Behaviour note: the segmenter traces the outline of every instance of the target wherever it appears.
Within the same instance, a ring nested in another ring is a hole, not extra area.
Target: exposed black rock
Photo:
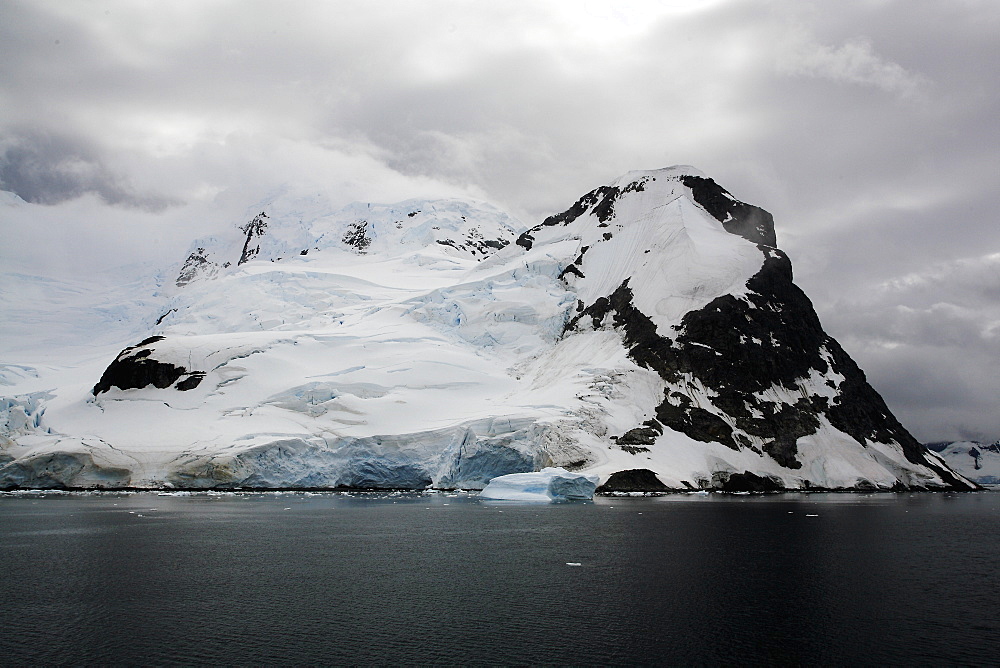
[[[734,450],[739,450],[740,445],[734,437],[733,429],[723,418],[700,407],[694,406],[687,396],[679,395],[680,405],[675,405],[667,399],[657,407],[655,411],[658,420],[671,429],[684,433],[694,439],[703,442],[718,442]]]
[[[620,194],[619,188],[614,186],[601,186],[582,197],[568,209],[560,214],[556,214],[547,218],[540,224],[522,233],[516,241],[517,245],[521,246],[528,250],[532,247],[534,239],[533,233],[544,227],[562,225],[568,225],[592,209],[601,222],[606,222],[613,214],[614,201]]]
[[[974,459],[974,469],[979,471],[982,467],[982,454],[980,450],[975,447],[971,447],[967,453]]]
[[[361,220],[351,224],[342,239],[343,243],[353,247],[358,254],[365,254],[371,243],[371,239],[367,233],[367,221]]]
[[[154,336],[146,339],[135,346],[125,348],[107,368],[99,381],[92,390],[93,395],[108,391],[113,387],[124,389],[142,388],[151,385],[160,389],[170,387],[182,376],[189,373],[186,368],[157,360],[151,357],[153,351],[149,346],[165,338],[161,336]],[[187,390],[196,387],[204,376],[204,372],[196,371],[178,385],[178,389]]]
[[[189,255],[182,266],[175,283],[178,287],[182,287],[188,284],[193,280],[202,275],[210,274],[217,268],[217,264],[208,259],[205,248],[199,247]]]
[[[190,390],[196,388],[204,378],[205,374],[204,372],[191,372],[188,377],[177,382],[175,386],[175,389],[182,391]]]
[[[653,445],[659,435],[663,433],[662,426],[654,420],[646,421],[644,426],[635,428],[628,431],[620,437],[610,437],[620,446],[633,446],[637,445],[642,446]]]
[[[240,265],[250,260],[258,254],[260,250],[260,243],[254,243],[255,239],[259,239],[266,232],[267,226],[266,220],[268,217],[265,212],[261,212],[245,225],[240,227],[241,231],[246,234],[246,238],[241,256],[237,264]]]
[[[164,313],[156,319],[155,325],[159,325],[168,317],[170,313],[176,312],[178,310],[175,308],[171,308]]]
[[[772,215],[764,209],[738,201],[712,179],[689,175],[682,178],[682,183],[691,190],[695,201],[721,222],[727,231],[740,236],[754,243],[762,244],[769,247],[777,247]]]
[[[463,244],[465,248],[486,256],[509,245],[509,241],[505,239],[489,239],[484,237],[479,227],[473,227],[467,231],[465,240]]]
[[[899,442],[908,461],[935,469],[948,484],[967,489],[965,484],[925,454],[925,449],[900,425],[860,369],[835,340],[824,332],[809,299],[792,281],[791,263],[782,251],[762,246],[766,258],[760,271],[748,281],[746,298],[723,295],[697,311],[687,312],[671,339],[660,334],[651,320],[633,305],[633,295],[627,280],[607,297],[599,298],[576,314],[566,325],[566,331],[589,326],[596,329],[610,325],[621,331],[631,359],[641,366],[656,371],[669,386],[655,413],[655,422],[702,442],[717,442],[736,450],[746,447],[766,453],[785,468],[799,469],[796,440],[819,430],[819,415],[825,415],[832,425],[866,446],[871,442]],[[841,377],[835,398],[805,393],[803,381],[815,373],[828,374]],[[761,398],[758,394],[773,387],[783,388],[798,397],[793,404]],[[694,378],[701,382],[714,396],[700,398],[697,406],[683,388]]]
[[[560,280],[564,279],[566,275],[571,274],[575,275],[580,278],[584,278],[585,277],[576,264],[571,263],[560,273],[558,277]]]
[[[605,483],[596,489],[596,493],[601,494],[615,492],[662,492],[670,490],[664,483],[660,481],[654,472],[648,469],[632,469],[613,473]]]
[[[469,252],[474,256],[479,254],[485,257],[509,245],[509,241],[505,239],[486,239],[478,227],[473,227],[468,231],[464,240],[460,242],[451,239],[437,240],[438,244]]]
[[[726,492],[771,492],[782,491],[784,488],[780,480],[769,476],[759,476],[749,471],[742,473],[734,473],[728,474],[718,473],[713,476],[713,483],[716,488]]]
[[[544,227],[562,225],[568,225],[588,212],[592,212],[598,219],[603,227],[614,217],[614,203],[624,193],[645,191],[644,185],[654,177],[646,176],[628,184],[623,188],[616,186],[601,186],[583,196],[572,206],[564,212],[550,216],[541,223],[521,234],[516,241],[517,245],[521,246],[528,250],[532,247],[534,240],[534,233]],[[603,236],[607,240],[611,238],[611,234],[607,234]]]

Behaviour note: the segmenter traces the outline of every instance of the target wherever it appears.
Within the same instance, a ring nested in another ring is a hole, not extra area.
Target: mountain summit
[[[527,230],[492,206],[467,200],[411,201],[393,205],[356,204],[334,213],[308,202],[273,200],[224,237],[196,240],[172,283],[173,294],[146,338],[121,351],[98,378],[40,393],[12,395],[3,400],[0,487],[359,488],[481,488],[498,475],[560,467],[597,474],[605,491],[836,489],[974,489],[906,431],[841,346],[824,332],[808,298],[793,282],[791,263],[777,245],[771,214],[738,199],[696,169],[683,166],[627,174]]]

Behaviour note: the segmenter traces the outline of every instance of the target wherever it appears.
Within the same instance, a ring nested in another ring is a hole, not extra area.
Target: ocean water
[[[154,494],[0,495],[0,665],[96,665],[332,665],[997,665],[1000,649],[1000,493],[886,494],[681,495],[652,498],[600,498],[591,503],[541,505],[485,502],[464,494],[270,494],[161,496]]]

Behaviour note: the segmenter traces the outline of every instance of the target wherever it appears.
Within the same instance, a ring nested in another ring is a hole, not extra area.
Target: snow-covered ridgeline
[[[992,443],[984,443],[976,441],[958,441],[928,444],[929,449],[936,453],[953,469],[965,477],[982,485],[1000,485],[1000,441]]]
[[[145,332],[104,357],[103,365],[9,366],[0,486],[309,487],[481,488],[495,476],[557,466],[598,476],[606,489],[962,487],[966,484],[912,440],[840,347],[823,332],[808,301],[792,283],[790,263],[776,247],[769,214],[739,201],[691,167],[629,173],[527,231],[490,205],[462,200],[410,201],[395,205],[357,204],[332,213],[321,200],[272,200],[257,207],[227,236],[197,240],[172,281],[160,283]]]

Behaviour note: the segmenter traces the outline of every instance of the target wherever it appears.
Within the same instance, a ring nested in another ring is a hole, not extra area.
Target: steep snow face
[[[1000,441],[990,444],[973,441],[960,441],[929,444],[928,448],[937,453],[951,468],[967,478],[983,485],[1000,485]]]
[[[558,254],[565,263],[560,276],[574,291],[580,303],[588,306],[626,283],[631,286],[633,302],[662,332],[679,323],[687,312],[701,308],[722,294],[743,295],[746,281],[761,268],[762,256],[755,243],[730,233],[693,200],[693,193],[683,182],[692,169],[674,168],[643,172],[631,172],[612,183],[587,194],[570,209],[521,234],[516,243],[526,249],[526,260]]]
[[[665,384],[662,401],[643,422],[614,439],[629,452],[644,452],[668,429],[705,443],[719,443],[735,451],[763,454],[784,469],[801,472],[800,486],[811,487],[816,479],[839,479],[847,487],[920,486],[939,478],[949,484],[965,486],[932,456],[898,423],[853,361],[833,339],[825,334],[807,297],[793,284],[790,261],[775,247],[770,214],[738,201],[708,178],[669,170],[658,173],[631,174],[627,185],[597,191],[604,197],[588,213],[607,227],[624,198],[651,198],[645,208],[655,207],[656,195],[671,202],[680,188],[674,185],[659,189],[649,184],[660,178],[689,188],[691,200],[681,195],[676,201],[694,201],[730,234],[724,242],[708,236],[686,235],[687,257],[712,257],[740,278],[715,283],[699,275],[679,318],[665,308],[650,308],[651,298],[686,284],[677,276],[657,284],[656,276],[637,271],[612,289],[613,281],[598,280],[593,302],[581,300],[578,314],[568,325],[569,331],[612,327],[622,332],[630,356],[638,365],[656,371]],[[849,469],[827,465],[831,446],[842,460],[857,460]],[[879,464],[873,468],[850,454],[859,444]],[[681,209],[673,218],[684,230],[697,229]],[[787,487],[788,473],[782,473],[764,485],[772,488]],[[901,459],[910,465],[882,471],[887,462]],[[853,484],[839,477],[848,469],[859,473]],[[585,270],[573,272],[578,285],[591,279]],[[698,275],[699,264],[681,265],[683,273]],[[721,470],[713,484],[728,484],[727,472]],[[712,220],[701,217],[704,230],[713,230]],[[768,468],[758,464],[750,473]]]
[[[528,230],[489,205],[461,200],[411,201],[393,205],[357,204],[332,213],[322,200],[271,200],[253,209],[228,237],[200,238],[173,278],[129,317],[143,328],[127,345],[109,350],[110,340],[77,364],[69,352],[45,367],[22,336],[17,359],[2,369],[5,388],[0,419],[0,487],[249,487],[484,488],[494,477],[556,467],[597,476],[605,490],[970,487],[906,434],[845,352],[823,332],[808,300],[792,283],[790,263],[776,247],[770,215],[737,199],[691,167],[629,173]]]

